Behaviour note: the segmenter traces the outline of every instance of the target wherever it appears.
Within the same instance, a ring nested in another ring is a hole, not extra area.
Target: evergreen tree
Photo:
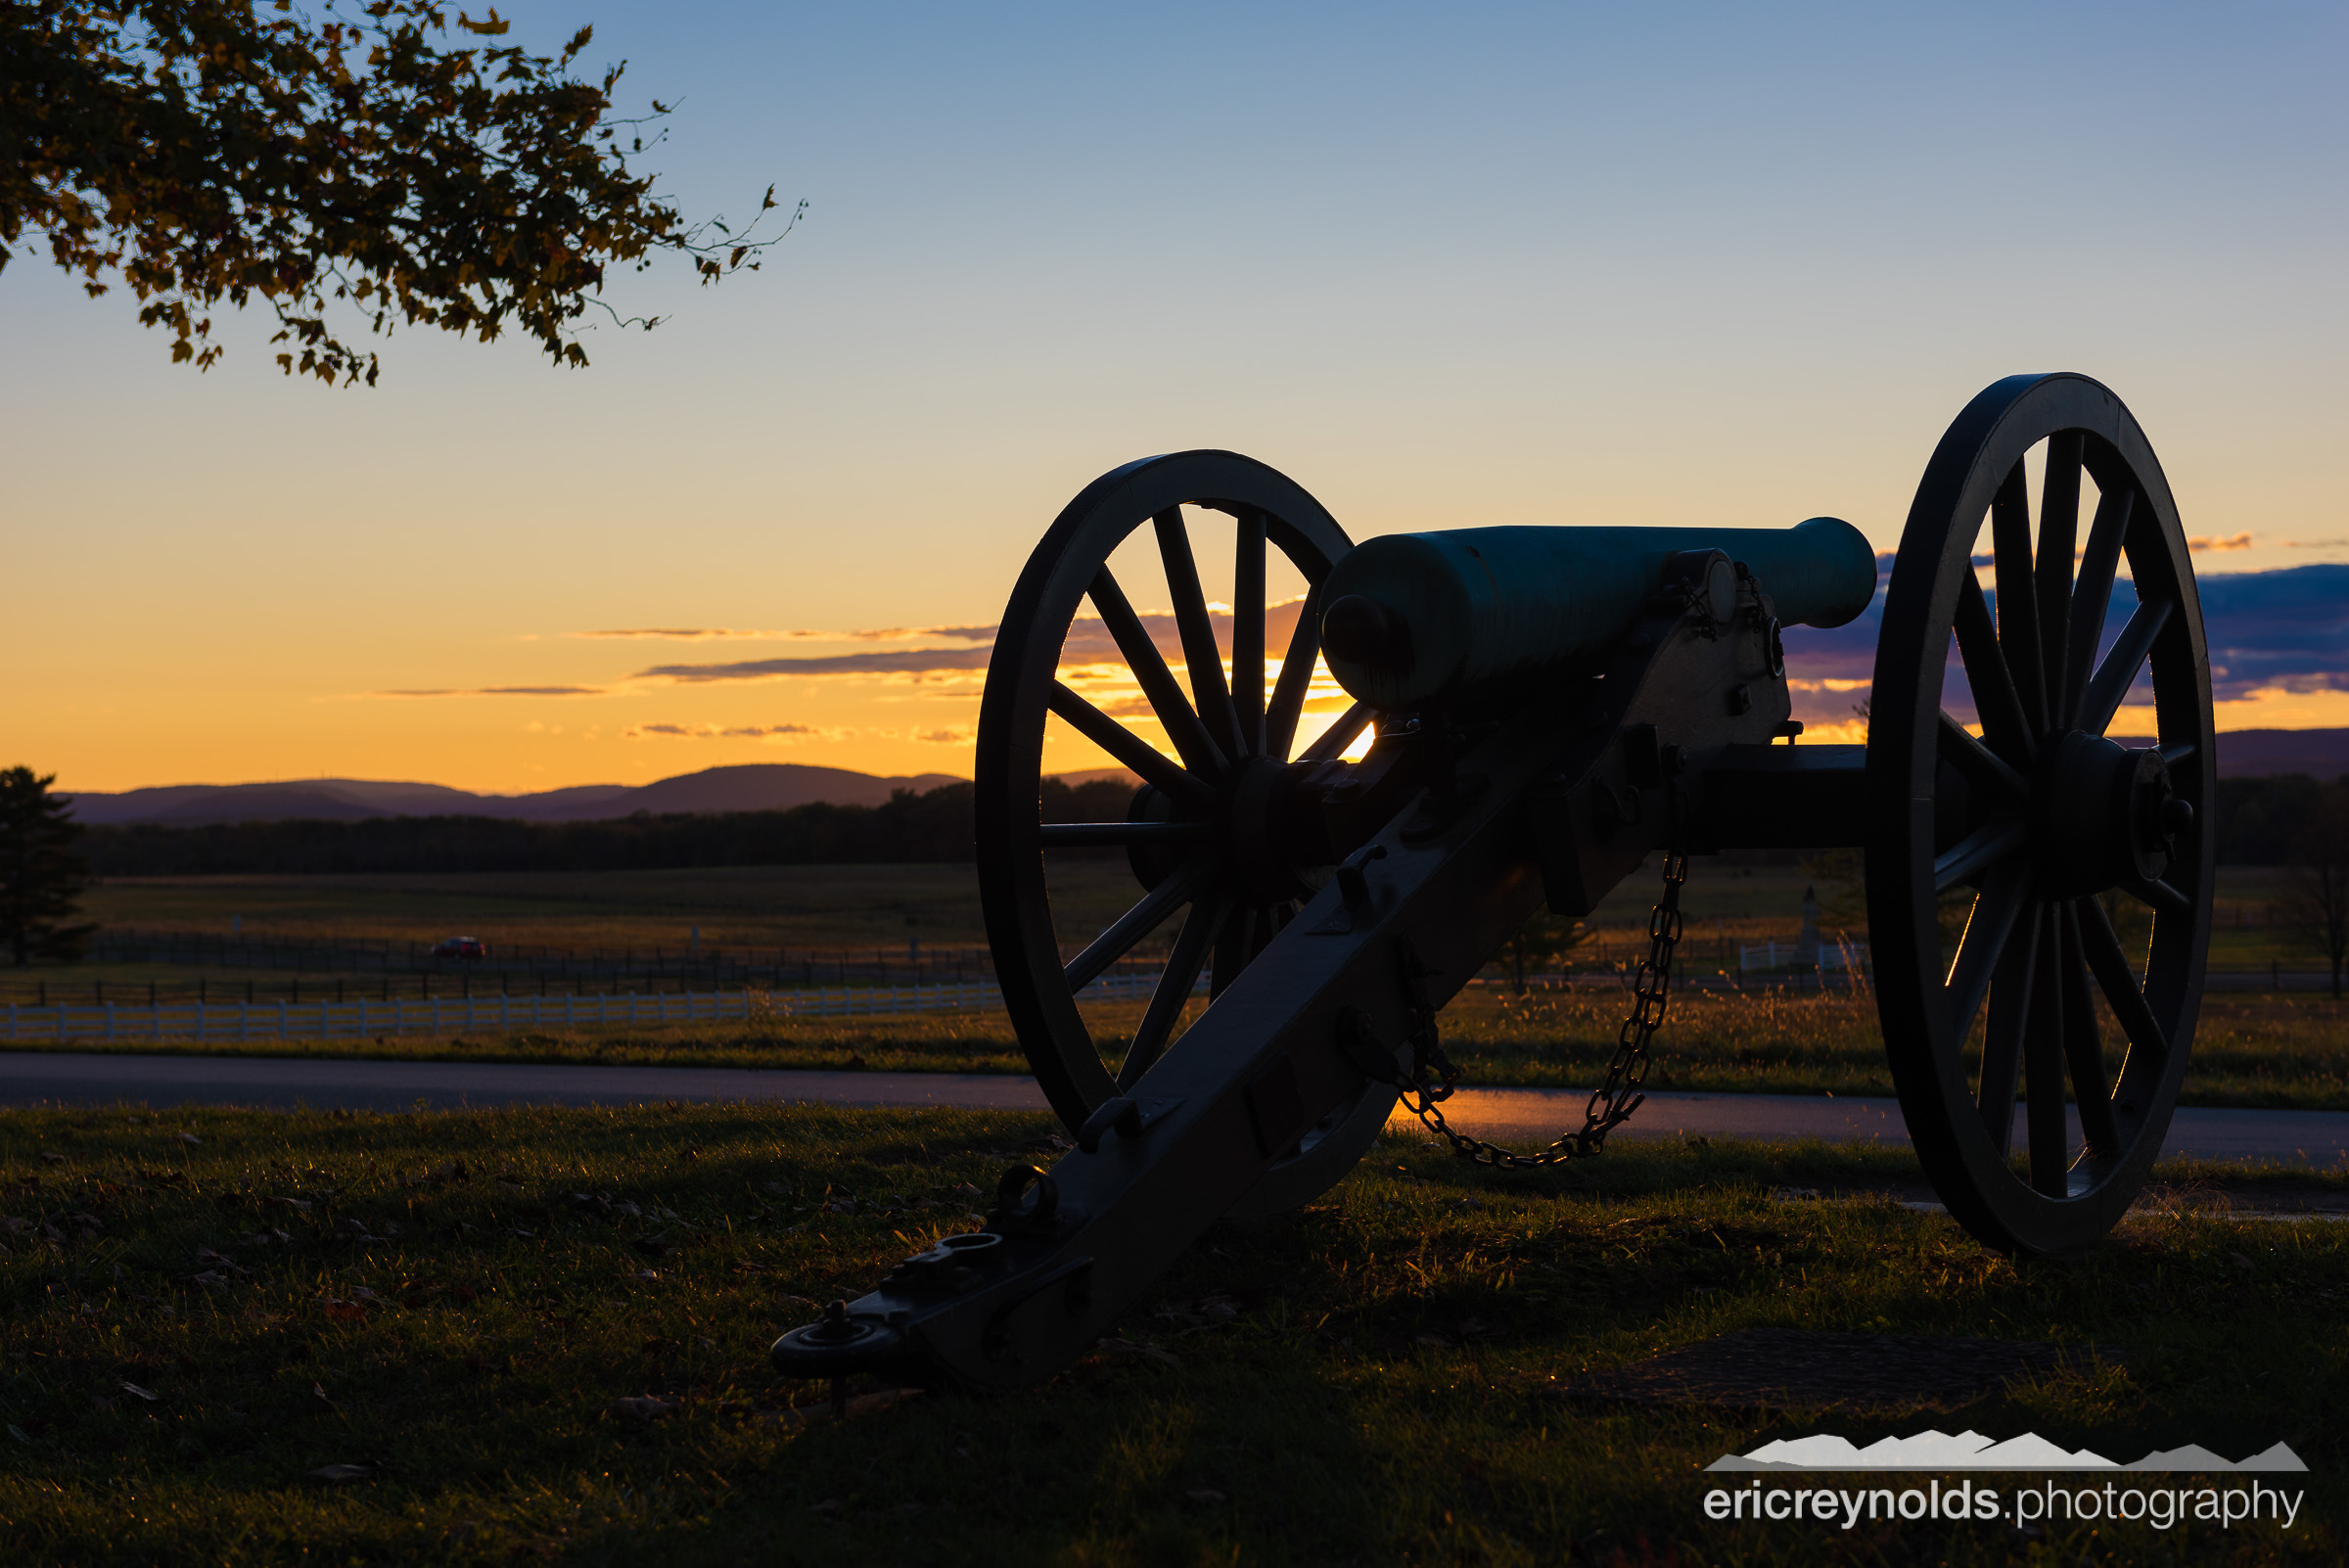
[[[85,861],[71,847],[84,829],[72,817],[69,802],[50,792],[56,775],[39,776],[23,765],[0,771],[0,938],[20,967],[35,959],[69,962],[79,959],[96,925],[74,922],[78,897],[90,882]]]

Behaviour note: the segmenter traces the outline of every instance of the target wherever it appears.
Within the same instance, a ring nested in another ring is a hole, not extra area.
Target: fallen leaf
[[[61,1153],[43,1150],[38,1155],[43,1162],[51,1164],[63,1164],[67,1157]]]
[[[323,1313],[328,1320],[342,1322],[364,1322],[368,1319],[365,1308],[355,1301],[329,1298],[321,1303]]]
[[[2231,1251],[2228,1255],[2230,1261],[2239,1268],[2247,1270],[2255,1268],[2254,1261],[2243,1253]]]
[[[339,1484],[364,1480],[372,1474],[371,1467],[364,1465],[338,1463],[323,1466],[308,1473],[308,1479],[330,1484]]]
[[[215,1293],[224,1294],[228,1291],[231,1282],[227,1276],[216,1271],[208,1270],[188,1276],[188,1281]]]
[[[180,1141],[190,1145],[201,1145],[202,1139],[192,1132],[182,1131],[178,1135]]]
[[[123,1379],[119,1384],[121,1391],[138,1399],[151,1403],[158,1402],[160,1396],[141,1386]]]
[[[1226,1495],[1215,1490],[1202,1488],[1186,1491],[1185,1498],[1191,1502],[1204,1505],[1212,1505],[1222,1504],[1228,1500]]]

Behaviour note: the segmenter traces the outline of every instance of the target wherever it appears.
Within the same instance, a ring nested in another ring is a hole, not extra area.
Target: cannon
[[[1873,601],[1879,564],[1856,528],[1825,518],[1782,530],[1496,528],[1350,539],[1306,489],[1260,462],[1220,450],[1150,457],[1102,475],[1061,512],[1017,579],[990,661],[978,729],[976,852],[985,914],[1005,1002],[1039,1084],[1076,1141],[1053,1165],[1006,1170],[984,1229],[940,1240],[772,1349],[778,1369],[806,1378],[886,1369],[983,1387],[1032,1382],[1073,1361],[1213,1222],[1292,1212],[1346,1175],[1403,1100],[1437,1129],[1451,1080],[1435,1016],[1539,907],[1578,916],[1662,851],[1666,878],[1622,1051],[1579,1128],[1531,1157],[1453,1137],[1478,1158],[1548,1162],[1590,1154],[1637,1104],[1645,1044],[1662,1016],[1688,859],[1743,847],[1863,850],[1875,993],[1893,1079],[1915,1151],[1952,1216],[1987,1245],[2015,1254],[2065,1257],[2092,1247],[2127,1210],[2159,1151],[2188,1057],[2210,938],[2214,752],[2208,659],[2186,535],[2153,449],[2118,396],[2086,376],[2053,373],[2000,380],[1962,409],[1926,464],[1886,582],[1865,744],[1805,744],[1793,715],[1781,627],[1848,623]],[[1122,821],[1041,821],[1044,743],[1057,719],[1140,779]],[[1124,852],[1134,901],[1105,926],[1055,913],[1051,859],[1062,851]],[[1078,995],[1149,939],[1165,943],[1154,991],[1129,1038],[1096,1040]],[[1219,534],[1232,541],[1228,670],[1193,543]],[[1138,612],[1111,563],[1145,563],[1154,543],[1172,616]],[[1296,744],[1319,662],[1352,703],[1308,745]],[[2154,744],[2126,746],[2106,733],[2148,669]],[[1267,562],[1305,586],[1274,673],[1268,655],[1287,613],[1267,604]],[[1077,688],[1112,652],[1138,695],[1099,704]],[[2123,899],[2146,937],[2124,945],[2105,900]],[[1178,1032],[1203,981],[1208,1004]]]

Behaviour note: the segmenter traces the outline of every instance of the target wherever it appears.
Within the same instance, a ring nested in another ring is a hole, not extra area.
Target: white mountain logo
[[[2280,1442],[2236,1463],[2196,1445],[2150,1453],[2132,1463],[2122,1464],[2084,1449],[2073,1453],[2029,1432],[2002,1442],[1972,1431],[1954,1436],[1929,1429],[1910,1438],[1889,1437],[1862,1448],[1831,1433],[1769,1443],[1744,1455],[1726,1455],[1706,1467],[1708,1472],[1785,1471],[1921,1471],[1999,1470],[2035,1472],[2094,1470],[2119,1473],[2306,1472],[2307,1466],[2287,1445]]]

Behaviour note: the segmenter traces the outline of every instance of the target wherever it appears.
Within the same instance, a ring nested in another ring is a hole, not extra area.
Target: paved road
[[[1006,1076],[449,1063],[361,1059],[231,1057],[129,1053],[0,1052],[0,1105],[149,1103],[393,1110],[525,1104],[584,1106],[689,1101],[810,1102],[844,1106],[1041,1110],[1046,1103],[1032,1080]],[[1897,1101],[1885,1098],[1656,1092],[1617,1137],[1705,1135],[1905,1141],[1908,1133]],[[2227,1161],[2272,1160],[2325,1170],[2349,1168],[2349,1113],[2183,1108],[2176,1114],[2165,1153]],[[1579,1121],[1585,1096],[1573,1090],[1461,1089],[1451,1121],[1465,1130],[1518,1144],[1544,1140]]]

